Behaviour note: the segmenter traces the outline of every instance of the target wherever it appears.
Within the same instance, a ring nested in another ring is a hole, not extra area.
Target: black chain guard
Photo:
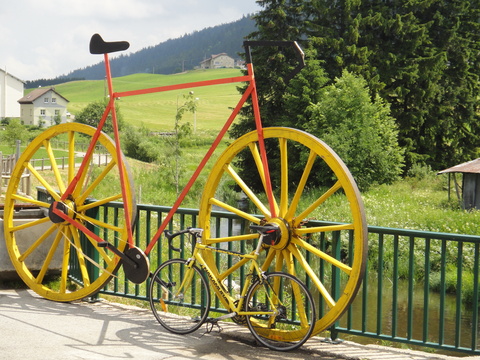
[[[132,247],[124,251],[125,256],[132,260],[134,264],[130,264],[128,261],[123,261],[123,267],[125,275],[128,280],[136,284],[141,284],[149,277],[150,273],[150,266],[148,258],[143,251],[136,247]]]

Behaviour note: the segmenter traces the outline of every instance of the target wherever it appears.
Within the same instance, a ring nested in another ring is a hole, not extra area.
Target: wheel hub
[[[289,244],[291,240],[291,230],[289,225],[285,219],[281,218],[273,218],[267,223],[276,225],[279,227],[281,235],[279,240],[273,245],[271,245],[271,248],[273,248],[277,250],[282,250],[286,248]]]
[[[53,223],[62,223],[66,221],[60,216],[55,213],[54,210],[59,211],[71,218],[75,220],[76,214],[76,206],[74,202],[70,200],[66,200],[65,202],[53,202],[49,208],[48,215],[50,219]]]

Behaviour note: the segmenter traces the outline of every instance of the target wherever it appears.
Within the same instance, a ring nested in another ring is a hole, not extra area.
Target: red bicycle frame
[[[246,90],[222,128],[199,165],[177,199],[148,246],[144,251],[147,256],[157,242],[163,232],[215,150],[248,98],[251,96],[256,130],[258,134],[259,148],[261,159],[264,168],[266,183],[265,188],[270,207],[272,217],[276,216],[271,182],[265,147],[263,131],[253,67],[250,52],[250,45],[263,45],[267,43],[271,45],[282,46],[294,44],[295,48],[300,49],[297,44],[292,42],[246,42],[247,60],[247,74],[242,76],[187,83],[143,89],[121,92],[114,92],[108,52],[104,54],[104,59],[109,96],[109,101],[78,171],[61,198],[61,202],[67,200],[79,182],[87,166],[108,115],[111,114],[113,125],[114,139],[116,146],[116,153],[119,169],[124,169],[123,158],[121,149],[117,118],[115,108],[115,102],[117,98],[155,93],[199,87],[232,83],[243,82],[249,83]],[[100,244],[106,244],[104,240],[87,228],[83,224],[68,216],[59,208],[56,203],[53,207],[53,212],[86,234]],[[132,226],[132,220],[128,211],[124,211],[128,238],[128,244],[130,248],[134,246]],[[126,188],[125,173],[120,170],[120,179],[125,210],[130,208],[129,200]],[[303,65],[303,53],[299,50],[302,64],[293,71],[290,77],[301,69]],[[113,251],[112,246],[108,246]]]

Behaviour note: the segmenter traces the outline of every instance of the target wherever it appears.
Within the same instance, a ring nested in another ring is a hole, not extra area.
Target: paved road
[[[223,331],[204,334],[203,329],[189,335],[175,335],[164,330],[154,319],[149,310],[126,306],[103,301],[93,304],[84,302],[70,303],[60,303],[49,301],[39,297],[29,290],[0,289],[0,359],[17,360],[27,360],[124,359],[159,360],[198,359],[221,360],[254,359],[270,360],[293,359],[310,359],[329,360],[352,359],[394,360],[413,359],[448,359],[423,353],[415,353],[376,347],[366,347],[351,343],[345,343],[336,345],[324,343],[318,338],[311,339],[299,350],[287,353],[276,352],[257,346],[248,331],[235,325],[225,325]]]

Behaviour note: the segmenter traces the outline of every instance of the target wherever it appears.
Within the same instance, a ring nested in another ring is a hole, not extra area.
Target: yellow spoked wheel
[[[77,177],[78,169],[96,129],[79,123],[66,123],[49,128],[31,142],[21,155],[12,174],[7,191],[4,210],[4,232],[9,255],[18,274],[29,287],[43,297],[57,301],[72,301],[95,294],[109,281],[119,264],[119,258],[98,244],[87,232],[72,225],[66,220],[52,212],[52,202],[56,203],[63,213],[106,241],[116,245],[121,252],[125,249],[127,237],[124,212],[128,211],[132,220],[135,213],[135,202],[133,196],[131,176],[124,161],[122,169],[126,180],[126,191],[129,206],[126,210],[123,205],[108,212],[98,207],[110,201],[124,202],[119,177],[120,170],[114,143],[106,134],[100,133],[94,152],[87,161],[88,167]],[[72,182],[76,182],[71,193],[64,201],[60,200]],[[28,218],[23,218],[22,213],[26,213]],[[34,219],[27,213],[33,213]]]
[[[287,128],[265,128],[264,135],[269,167],[274,195],[273,207],[268,203],[265,188],[265,171],[260,158],[257,132],[251,132],[234,141],[218,159],[211,172],[201,200],[199,222],[204,231],[204,243],[245,252],[250,251],[249,243],[253,242],[259,235],[249,230],[249,224],[273,224],[281,230],[281,236],[273,243],[265,244],[261,262],[264,270],[287,272],[297,277],[307,285],[315,300],[317,319],[313,334],[317,334],[330,326],[342,315],[354,298],[362,281],[365,267],[367,247],[367,230],[363,204],[356,183],[345,165],[335,152],[319,139],[303,131]],[[241,268],[232,273],[228,268],[232,267],[232,261],[225,256],[206,253],[205,258],[225,284],[235,282],[244,277]],[[232,212],[242,219],[235,224],[233,233],[227,233],[222,224],[215,215],[216,210]],[[281,330],[270,329],[272,337],[285,341],[291,341]],[[297,320],[303,316],[302,309],[296,309]],[[248,169],[240,173],[237,165],[244,161],[243,169]]]

